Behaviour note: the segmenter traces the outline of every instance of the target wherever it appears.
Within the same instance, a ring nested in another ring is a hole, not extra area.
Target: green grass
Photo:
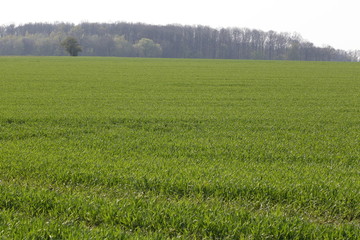
[[[355,63],[160,59],[2,57],[0,61],[0,239],[169,239],[173,238],[194,239],[360,239],[360,65]]]

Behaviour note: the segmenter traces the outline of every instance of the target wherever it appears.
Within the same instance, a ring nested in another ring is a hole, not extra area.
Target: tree
[[[112,24],[98,23],[83,23],[79,25],[64,23],[49,24],[45,23],[31,23],[17,26],[13,25],[5,26],[0,26],[0,55],[20,55],[55,56],[64,55],[67,51],[72,56],[76,56],[81,52],[85,56],[125,56],[181,58],[220,58],[243,59],[273,59],[296,60],[333,61],[360,61],[360,52],[339,50],[329,47],[317,47],[313,44],[302,39],[300,35],[288,33],[279,33],[272,31],[253,30],[245,28],[229,28],[215,29],[203,26],[190,26],[174,25],[160,26],[137,23],[127,23],[121,22]]]
[[[155,44],[153,40],[145,38],[142,38],[139,42],[134,45],[134,48],[137,50],[140,57],[160,57],[162,54],[162,49],[160,45],[161,44]]]
[[[75,38],[73,37],[68,37],[63,41],[61,42],[61,46],[72,56],[78,56],[79,52],[83,51],[81,47]]]
[[[132,44],[127,41],[124,37],[125,36],[117,36],[119,35],[115,36],[113,40],[115,45],[115,49],[114,54],[115,56],[128,57],[133,56],[134,49]]]

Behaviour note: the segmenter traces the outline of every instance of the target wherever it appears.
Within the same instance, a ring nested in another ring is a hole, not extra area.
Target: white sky
[[[21,24],[32,22],[69,22],[73,23],[88,22],[141,22],[151,24],[163,24],[204,25],[212,27],[244,27],[267,31],[272,30],[279,32],[296,32],[301,34],[303,38],[312,42],[317,46],[330,45],[336,48],[347,50],[360,49],[360,0],[236,0],[223,0],[219,1],[205,0],[117,0],[103,0],[99,1],[87,0],[63,0],[59,1],[43,0],[2,0],[0,12],[0,25]]]

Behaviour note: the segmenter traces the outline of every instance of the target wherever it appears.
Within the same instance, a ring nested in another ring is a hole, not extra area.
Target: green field
[[[248,239],[360,239],[360,63],[207,60],[166,59],[2,57],[0,61],[0,239]]]

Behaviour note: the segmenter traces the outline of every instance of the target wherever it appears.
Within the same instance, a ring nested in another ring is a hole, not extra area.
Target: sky
[[[193,25],[203,25],[216,28],[227,27],[234,27],[256,29],[267,31],[272,30],[278,32],[298,33],[305,39],[320,47],[329,45],[337,49],[350,50],[360,49],[360,0],[354,0],[223,0],[219,1],[205,0],[105,0],[98,1],[90,0],[63,0],[59,1],[43,0],[2,0],[0,14],[0,25],[6,25],[13,24],[18,25],[27,23],[44,22],[50,23],[59,22],[75,23],[88,22],[103,22],[107,23],[118,22],[129,22],[165,25],[170,24]]]

